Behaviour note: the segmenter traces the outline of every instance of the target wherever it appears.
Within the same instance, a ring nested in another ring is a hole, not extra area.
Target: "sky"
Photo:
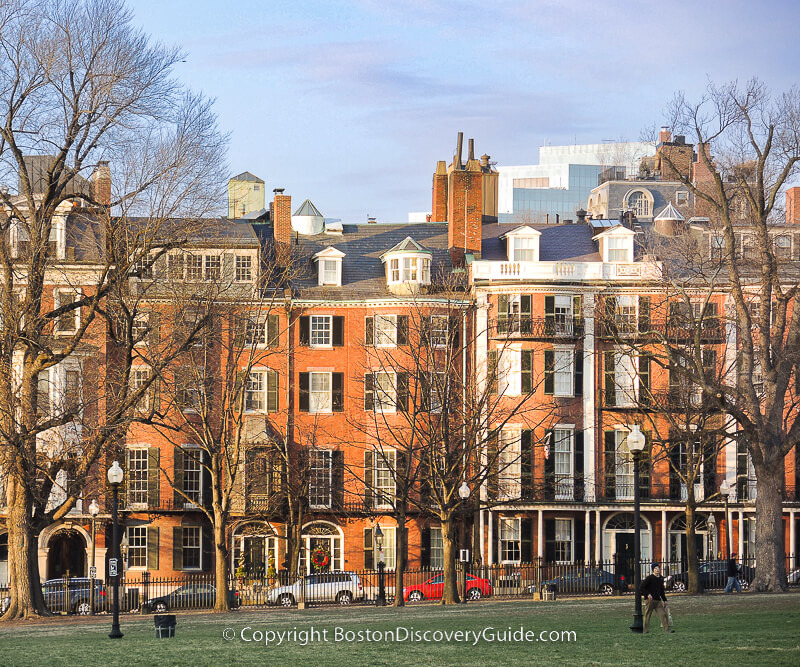
[[[438,160],[452,161],[458,132],[475,139],[476,156],[486,153],[501,166],[537,164],[539,146],[641,139],[647,130],[662,125],[664,109],[678,90],[697,99],[707,83],[759,77],[776,93],[796,85],[798,77],[797,29],[800,24],[800,3],[796,0],[533,0],[226,0],[129,0],[135,23],[159,41],[185,48],[186,61],[177,65],[175,75],[189,87],[215,99],[220,128],[231,136],[228,160],[232,176],[246,170],[265,180],[267,193],[280,186],[291,196],[294,209],[308,197],[326,217],[361,223],[370,215],[382,222],[405,222],[410,211],[431,211],[431,178]]]

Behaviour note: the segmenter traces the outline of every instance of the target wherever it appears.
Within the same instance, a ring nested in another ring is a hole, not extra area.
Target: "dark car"
[[[145,604],[152,612],[161,613],[176,609],[190,609],[209,608],[214,606],[216,599],[216,587],[210,584],[200,583],[193,583],[184,585],[165,595],[149,599]],[[229,589],[228,596],[230,608],[238,608],[240,604],[240,596],[239,591]]]
[[[549,588],[559,593],[599,593],[605,595],[611,595],[615,589],[627,590],[627,583],[625,577],[621,576],[616,580],[614,574],[599,568],[584,567],[582,568],[572,569],[568,572],[559,576],[542,582],[541,587],[542,591]],[[536,584],[527,587],[526,592],[531,593],[535,592]]]
[[[63,612],[87,615],[91,612],[90,578],[72,578],[68,579],[51,579],[46,581],[41,585],[45,604],[51,612]],[[103,582],[98,579],[94,579],[95,594],[94,599],[95,611],[104,608],[106,594]]]
[[[725,588],[728,580],[728,569],[726,560],[704,562],[699,565],[698,571],[701,588],[706,589],[714,589]],[[664,581],[666,589],[678,592],[686,591],[688,587],[688,570],[674,574],[666,576]],[[747,589],[755,576],[755,569],[746,565],[741,565],[739,569],[739,581],[743,590]]]

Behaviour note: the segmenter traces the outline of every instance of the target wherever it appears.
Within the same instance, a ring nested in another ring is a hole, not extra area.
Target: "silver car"
[[[292,606],[302,599],[309,603],[324,602],[333,602],[343,605],[348,605],[354,601],[364,599],[363,587],[358,575],[348,572],[325,572],[308,575],[290,585],[277,587],[269,591],[268,598],[268,603],[284,606]]]

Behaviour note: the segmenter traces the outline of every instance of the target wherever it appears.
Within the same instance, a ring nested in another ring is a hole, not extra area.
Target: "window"
[[[398,408],[402,408],[401,399],[407,400],[407,375],[387,372],[377,372],[365,374],[365,410],[386,411],[394,411]],[[398,375],[400,378],[402,387],[398,387]]]
[[[56,332],[64,334],[72,334],[76,332],[80,325],[80,308],[74,308],[59,315],[56,321]],[[56,309],[73,304],[79,299],[79,295],[75,292],[70,290],[58,290],[56,293],[56,301],[55,305]]]
[[[149,313],[143,312],[135,315],[132,324],[132,340],[134,345],[140,345],[145,343],[150,330],[149,323]]]
[[[573,335],[573,297],[570,295],[556,295],[554,301],[554,327],[556,335]]]
[[[310,341],[312,347],[331,346],[332,316],[310,316],[310,332],[311,336]]]
[[[689,195],[688,191],[677,191],[675,194],[675,200],[676,204],[680,206],[688,204],[689,199]]]
[[[634,295],[621,295],[616,297],[616,302],[615,323],[620,333],[632,333],[638,331],[638,318],[637,307],[638,297]]]
[[[616,500],[632,500],[634,492],[633,458],[630,452],[627,441],[628,431],[615,430],[616,444],[615,466],[616,468]]]
[[[128,458],[127,475],[127,501],[128,505],[146,505],[148,500],[148,449],[144,448],[132,448],[127,451]]]
[[[574,487],[573,466],[573,443],[574,433],[572,429],[557,429],[553,430],[553,448],[555,483],[555,499],[560,500],[572,500]]]
[[[310,405],[309,412],[316,413],[331,412],[331,373],[312,372],[310,375]]]
[[[513,261],[535,261],[536,259],[535,253],[538,243],[538,239],[531,237],[514,237],[513,240]]]
[[[130,526],[127,528],[128,546],[128,568],[133,569],[145,569],[147,566],[147,526]]]
[[[155,256],[155,253],[145,253],[133,262],[131,269],[131,274],[142,279],[153,279],[154,275],[154,268],[153,264]]]
[[[504,518],[500,517],[499,524],[500,558],[502,562],[519,562],[521,559],[521,523],[519,518]]]
[[[206,281],[215,281],[220,279],[221,275],[221,271],[222,257],[218,255],[204,255],[204,277]]]
[[[403,260],[403,282],[418,282],[418,258],[412,257],[414,258],[405,257]]]
[[[407,257],[392,258],[388,260],[388,271],[387,276],[390,283],[409,283],[430,284],[430,268],[431,260],[427,257]]]
[[[641,191],[638,191],[631,194],[628,199],[627,208],[632,211],[635,216],[640,217],[647,217],[652,215],[651,202],[645,193]],[[628,261],[626,260],[617,260],[620,261]]]
[[[168,277],[174,280],[184,280],[184,272],[185,258],[183,253],[178,252],[173,254],[168,255],[167,259],[168,269]]]
[[[322,284],[331,285],[339,285],[338,268],[338,262],[334,260],[321,260],[320,267]]]
[[[265,318],[251,317],[240,317],[237,324],[237,335],[240,337],[236,344],[250,347],[255,346],[261,346],[276,347],[279,342],[279,315],[269,315]]]
[[[778,259],[791,259],[791,236],[780,235],[774,237],[774,247],[775,257]]]
[[[636,357],[631,354],[623,352],[615,352],[615,362],[614,383],[616,388],[615,405],[619,407],[632,407],[636,405],[638,379],[636,369]]]
[[[182,570],[200,570],[202,566],[202,530],[200,526],[181,526],[182,548]]]
[[[447,346],[448,338],[448,330],[449,318],[445,315],[433,315],[430,319],[430,344],[432,348],[443,348]]]
[[[391,347],[397,344],[397,315],[376,315],[374,318],[374,345],[380,347]]]
[[[395,482],[393,473],[396,457],[396,452],[392,450],[386,451],[376,451],[374,454],[374,471],[373,475],[374,497],[374,508],[391,508],[393,504],[395,496]]]
[[[175,373],[176,404],[185,412],[199,412],[203,407],[205,391],[205,369],[201,368],[196,368],[192,369],[178,369]]]
[[[151,370],[149,366],[139,366],[131,369],[130,378],[130,391],[134,393],[138,392],[148,381],[151,374]],[[151,386],[151,390],[143,393],[136,406],[137,411],[141,413],[148,413],[151,409],[152,405],[153,393],[152,389],[155,385],[155,381]]]
[[[309,485],[308,490],[309,504],[312,509],[327,508],[331,507],[332,501],[333,452],[329,450],[310,450],[309,455]]]
[[[196,447],[186,447],[182,449],[183,471],[183,492],[186,497],[184,500],[184,506],[188,502],[199,507],[202,503],[202,466],[201,462],[202,450]]]
[[[255,412],[278,412],[278,373],[273,370],[258,370],[249,373],[245,387],[245,410]]]
[[[724,235],[712,235],[710,239],[711,259],[720,260],[724,258],[726,254],[726,241]]]
[[[77,417],[80,416],[82,401],[82,384],[80,371],[68,369],[64,371],[64,382],[62,398],[62,408],[64,413],[73,415]]]
[[[394,258],[390,260],[390,278],[391,282],[400,282],[399,258]]]
[[[46,418],[50,417],[51,400],[50,399],[51,393],[50,370],[45,370],[38,373],[37,386],[37,411],[39,415]]]
[[[608,250],[608,262],[630,262],[630,257],[629,248],[630,242],[628,238],[619,236],[610,236],[606,239]]]
[[[448,377],[446,371],[437,371],[430,371],[426,382],[430,385],[426,387],[428,396],[427,397],[430,412],[435,413],[441,413],[444,404],[447,399],[448,393]]]
[[[235,259],[235,278],[236,282],[252,282],[252,257],[248,255],[237,255]]]
[[[203,278],[203,256],[199,255],[190,255],[185,255],[186,280],[191,281],[201,281]]]
[[[430,529],[430,566],[434,569],[444,569],[444,553],[442,533],[441,528],[438,527]]]
[[[500,432],[498,456],[498,477],[499,499],[510,500],[520,499],[521,493],[521,434],[519,430],[502,429]]]
[[[382,556],[386,570],[393,570],[396,566],[396,527],[392,526],[385,526],[381,525],[381,530],[383,534],[382,541],[382,554],[381,554],[376,543],[374,547],[374,563],[377,565],[380,561]]]
[[[573,563],[572,544],[572,519],[561,519],[555,518],[555,558],[558,563]]]
[[[556,349],[554,352],[554,396],[573,396],[573,369],[574,349]]]

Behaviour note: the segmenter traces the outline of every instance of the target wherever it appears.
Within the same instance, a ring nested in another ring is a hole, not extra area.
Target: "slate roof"
[[[540,261],[563,261],[600,262],[601,258],[597,243],[592,240],[594,232],[588,224],[563,224],[561,225],[528,225],[540,233]],[[499,237],[519,227],[519,223],[483,225],[482,260],[507,261],[507,244]]]
[[[248,171],[245,171],[238,175],[231,178],[230,180],[251,182],[262,183],[263,185],[264,181]]]

